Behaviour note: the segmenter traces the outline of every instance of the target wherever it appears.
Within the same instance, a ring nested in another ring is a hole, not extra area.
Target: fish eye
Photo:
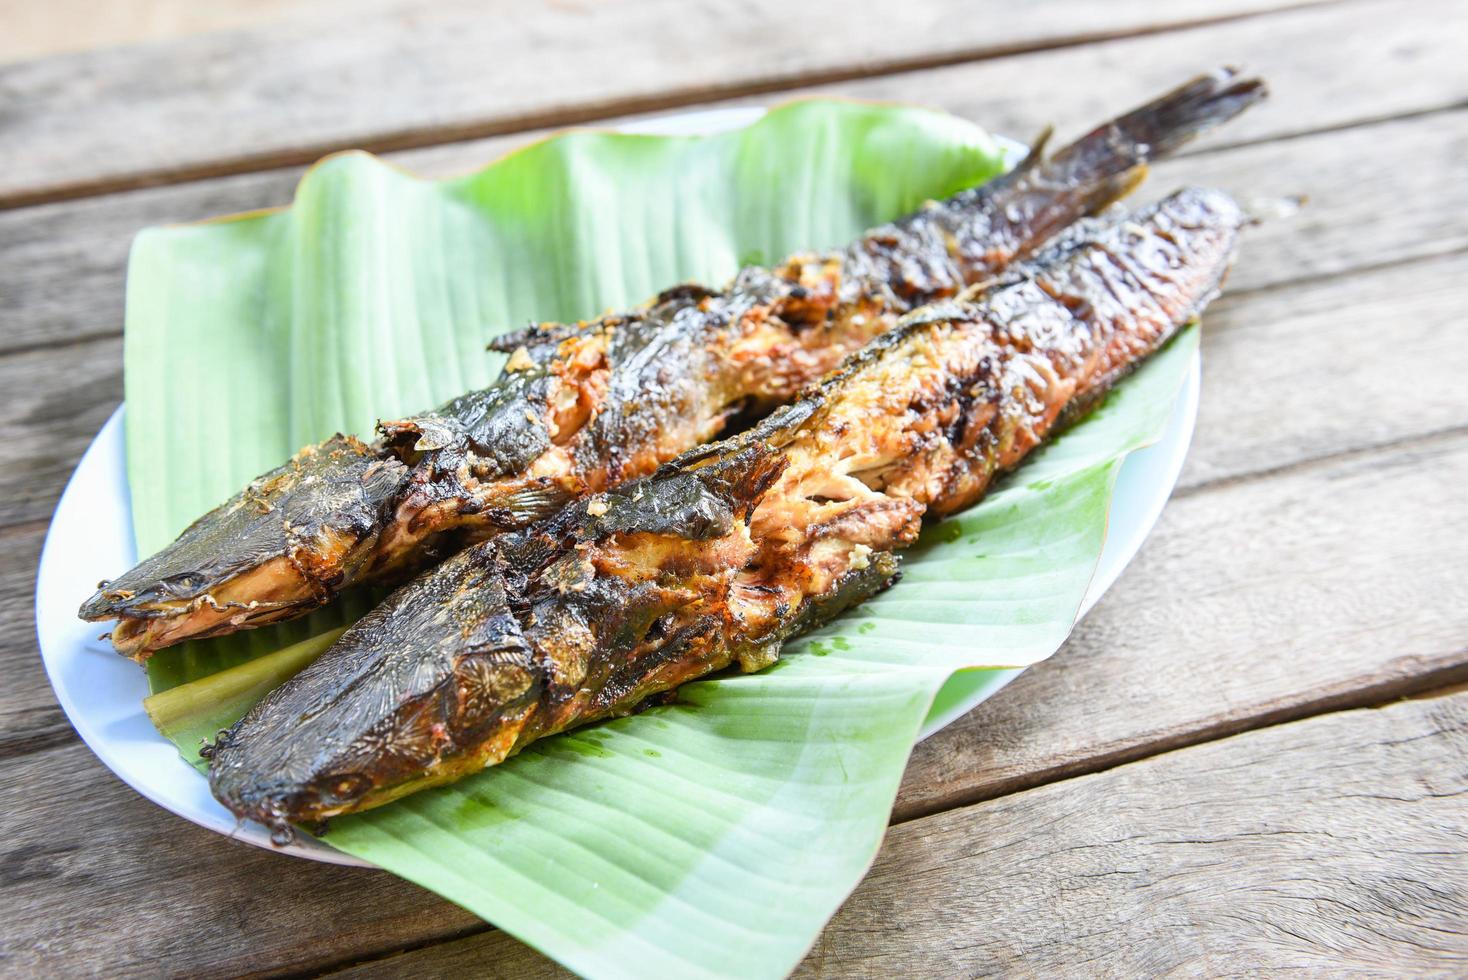
[[[322,801],[341,802],[349,802],[359,797],[372,788],[372,782],[370,778],[360,773],[339,773],[324,776],[316,781],[316,789]]]

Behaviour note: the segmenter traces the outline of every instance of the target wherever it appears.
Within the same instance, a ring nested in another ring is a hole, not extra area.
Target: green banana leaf
[[[994,143],[969,123],[927,111],[836,102],[789,104],[742,131],[697,139],[574,133],[531,147],[458,182],[421,182],[359,153],[331,158],[310,172],[288,211],[144,233],[134,247],[127,303],[128,464],[141,551],[162,546],[191,519],[296,448],[336,430],[367,432],[374,418],[421,408],[489,380],[498,364],[481,350],[486,337],[531,318],[568,319],[630,304],[680,279],[722,282],[742,263],[844,242],[867,227],[992,176],[1002,163]],[[1093,416],[1047,448],[983,505],[926,531],[897,587],[788,648],[772,670],[684,685],[675,704],[543,742],[483,774],[333,824],[328,841],[457,902],[579,972],[591,976],[778,976],[792,969],[875,856],[908,753],[936,694],[956,669],[1024,666],[1051,654],[1069,632],[1100,553],[1113,481],[1124,455],[1160,434],[1197,343],[1191,329],[1125,383]],[[194,680],[332,625],[328,617],[159,654],[151,669],[156,690]],[[225,684],[217,705],[191,705],[177,730],[190,734],[231,722],[255,689],[247,680]]]

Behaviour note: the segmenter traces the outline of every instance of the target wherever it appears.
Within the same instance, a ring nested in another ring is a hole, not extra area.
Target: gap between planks
[[[775,93],[802,87],[839,83],[1113,41],[1152,36],[1274,16],[1299,10],[1337,5],[1352,0],[1286,0],[1271,8],[1213,14],[1156,24],[1139,24],[1116,30],[1097,29],[1065,35],[982,44],[953,51],[876,60],[865,64],[787,72],[741,82],[694,84],[655,94],[637,95],[601,102],[593,100],[577,105],[521,115],[508,113],[501,118],[391,131],[363,139],[321,141],[300,146],[175,167],[159,167],[92,179],[79,179],[33,190],[0,191],[0,210],[306,164],[328,154],[351,148],[383,153],[518,133],[543,128],[557,128],[599,121],[610,117],[666,111],[716,101]]]
[[[1125,749],[1091,757],[1076,763],[1035,771],[1022,777],[1003,780],[971,793],[957,794],[928,805],[913,806],[892,815],[891,827],[940,813],[1093,774],[1222,739],[1340,712],[1381,707],[1401,700],[1434,697],[1454,693],[1468,683],[1468,646],[1455,651],[1461,662],[1405,678],[1390,680],[1338,694],[1204,727],[1186,733],[1149,742],[1140,742]]]
[[[1394,450],[1428,448],[1468,434],[1468,424],[1444,427],[1404,437],[1296,458],[1275,466],[1257,467],[1175,488],[1169,496],[1169,500],[1186,499],[1196,495],[1321,467],[1345,460],[1380,455]]]

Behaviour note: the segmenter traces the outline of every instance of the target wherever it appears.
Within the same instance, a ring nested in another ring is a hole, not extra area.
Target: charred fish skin
[[[1244,217],[1222,193],[1189,189],[1136,216],[1088,226],[973,297],[945,300],[913,313],[788,405],[734,438],[692,450],[646,478],[576,500],[547,520],[479,544],[404,587],[296,678],[269,695],[224,736],[212,755],[211,784],[216,796],[239,816],[264,821],[284,838],[292,825],[368,808],[496,763],[539,737],[635,710],[650,698],[732,664],[751,671],[773,662],[784,639],[883,589],[898,576],[898,552],[917,538],[923,516],[950,514],[971,505],[1069,418],[1193,319],[1220,288]],[[513,676],[499,696],[461,678],[476,675],[484,652]],[[368,691],[362,665],[409,681]],[[446,594],[484,603],[462,621],[457,598],[444,611]],[[488,644],[476,639],[479,622],[493,623]]]
[[[113,581],[103,583],[81,609],[81,618],[99,620],[125,614],[110,636],[118,652],[133,655],[186,638],[210,636],[295,617],[330,600],[367,560],[394,502],[408,478],[408,467],[349,436],[340,435],[301,450],[287,463],[253,481],[244,490],[187,528],[173,544]],[[183,635],[173,636],[174,627],[187,625]]]
[[[384,430],[427,451],[414,468],[413,484],[380,551],[383,563],[412,552],[422,538],[470,522],[497,532],[523,524],[573,497],[643,475],[673,456],[716,435],[730,415],[744,407],[765,413],[835,366],[911,310],[993,277],[1040,247],[1062,229],[1124,197],[1144,176],[1147,164],[1243,111],[1267,93],[1262,82],[1226,68],[1198,78],[1091,132],[1047,160],[1043,137],[1014,171],[872,231],[842,250],[793,256],[775,268],[748,267],[722,292],[687,284],[667,291],[642,310],[606,317],[578,331],[557,324],[522,332],[496,346],[512,356],[506,387],[516,398],[494,391],[466,397],[477,406],[494,402],[493,411],[464,413],[460,408],[388,424]],[[503,453],[477,427],[519,449],[527,418],[535,443],[507,468],[498,457]]]
[[[1261,82],[1226,68],[1199,78],[1099,128],[1046,160],[1042,140],[1015,171],[873,231],[842,250],[794,256],[775,268],[746,268],[722,291],[687,285],[666,291],[642,308],[580,324],[542,324],[501,339],[493,346],[511,356],[496,383],[423,415],[381,423],[377,456],[406,465],[410,474],[373,535],[365,558],[354,552],[325,587],[328,597],[353,582],[395,583],[460,547],[543,519],[571,499],[640,477],[693,446],[715,437],[735,414],[761,415],[781,404],[913,309],[999,275],[1011,263],[1030,255],[1063,228],[1109,205],[1140,181],[1147,163],[1245,109],[1266,94]],[[302,581],[293,593],[272,578],[270,596],[250,594],[253,572],[280,554],[238,554],[227,527],[213,528],[218,511],[196,524],[190,544],[180,541],[151,561],[171,575],[210,578],[210,590],[269,605],[271,616],[220,616],[202,607],[134,601],[152,588],[141,568],[126,576],[128,588],[99,593],[81,609],[84,619],[121,618],[119,650],[140,659],[169,644],[295,616],[322,604],[322,589]],[[185,567],[209,541],[227,558],[213,567],[239,569],[237,582]]]

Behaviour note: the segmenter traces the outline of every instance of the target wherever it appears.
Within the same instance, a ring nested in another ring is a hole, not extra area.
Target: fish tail
[[[1268,95],[1263,79],[1242,76],[1238,69],[1226,66],[1196,77],[1162,96],[1095,129],[1057,153],[1040,169],[1046,179],[1081,184],[1107,179],[1141,165],[1170,155],[1192,139],[1230,120]]]
[[[1167,156],[1202,133],[1226,122],[1268,94],[1262,79],[1241,76],[1235,68],[1224,67],[1195,78],[1160,97],[1106,123],[1045,159],[1044,151],[1052,133],[1048,128],[1036,139],[1025,159],[1008,175],[979,190],[989,196],[989,210],[1011,224],[1016,233],[1015,254],[1023,256],[1087,215],[1095,215],[1133,190],[1147,175],[1149,163]]]
[[[1090,131],[1040,166],[1036,178],[1062,185],[1089,186],[1175,153],[1183,144],[1228,121],[1269,94],[1262,78],[1243,78],[1235,67],[1221,67],[1186,83],[1147,103]]]

